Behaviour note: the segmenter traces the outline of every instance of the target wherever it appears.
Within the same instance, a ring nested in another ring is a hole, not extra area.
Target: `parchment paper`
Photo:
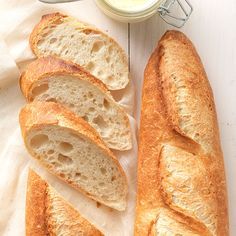
[[[18,122],[18,114],[21,107],[26,103],[20,90],[18,83],[20,73],[28,63],[35,58],[31,51],[28,44],[28,37],[33,27],[40,19],[42,15],[59,10],[65,13],[76,16],[79,12],[79,19],[86,21],[83,17],[87,14],[86,9],[79,9],[79,3],[75,3],[56,5],[48,5],[40,3],[35,0],[12,0],[8,1],[0,1],[0,108],[0,235],[8,236],[25,235],[25,207],[26,189],[28,170],[30,166],[45,179],[86,218],[99,228],[104,231],[105,235],[120,236],[132,235],[133,228],[135,201],[136,171],[137,154],[136,131],[136,123],[132,115],[132,111],[134,99],[133,87],[131,83],[125,90],[114,94],[119,103],[124,106],[129,115],[132,130],[133,140],[133,148],[131,151],[121,152],[116,151],[115,154],[123,167],[127,175],[129,185],[128,206],[125,212],[119,212],[108,208],[104,206],[97,206],[96,202],[91,200],[74,190],[70,187],[50,174],[30,158],[24,146],[22,139]],[[88,9],[95,12],[98,11],[91,0],[87,0],[95,10]]]

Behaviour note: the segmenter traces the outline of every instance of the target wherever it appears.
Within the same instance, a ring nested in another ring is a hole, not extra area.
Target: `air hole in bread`
[[[81,179],[85,180],[88,180],[88,177],[83,175],[82,174]]]
[[[101,129],[103,128],[107,128],[107,124],[104,120],[102,116],[99,115],[93,119],[93,122],[98,125]]]
[[[49,140],[47,135],[41,134],[37,135],[36,135],[30,140],[30,144],[33,148],[37,149],[41,147],[46,144]]]
[[[75,105],[71,103],[72,104],[68,104],[68,105],[70,108],[74,108],[75,106]]]
[[[91,107],[89,108],[89,112],[94,112],[95,110],[95,108]]]
[[[105,175],[107,173],[106,169],[101,167],[100,170],[103,175]]]
[[[107,110],[110,109],[110,103],[105,99],[104,98],[103,105]]]
[[[98,71],[97,74],[98,76],[102,76],[103,75],[103,71]]]
[[[86,115],[82,117],[84,120],[88,122],[88,116]]]
[[[81,173],[77,172],[75,175],[76,178],[80,178],[81,177]]]
[[[68,54],[69,50],[67,50],[63,53],[66,55]]]
[[[94,70],[95,66],[96,65],[92,62],[90,62],[86,65],[86,69],[91,72]]]
[[[110,81],[114,79],[113,78],[112,76],[108,76],[107,79],[108,80]]]
[[[54,154],[54,150],[49,150],[48,149],[47,154],[50,155]]]
[[[57,100],[54,98],[49,98],[45,100],[48,102],[53,102],[57,103]]]
[[[106,62],[109,63],[111,59],[109,58],[111,57],[106,57]]]
[[[49,87],[48,88],[48,84],[42,84],[38,86],[33,88],[32,91],[32,95],[34,98],[39,95],[47,91]]]
[[[57,162],[52,162],[51,164],[56,168],[62,167],[61,166],[61,164]]]
[[[67,153],[73,150],[73,147],[70,143],[66,142],[61,142],[59,145],[60,151],[64,153]]]
[[[105,183],[104,182],[100,182],[99,185],[101,187],[105,186]]]
[[[51,38],[49,42],[51,44],[55,43],[57,40],[57,38]]]
[[[70,38],[74,38],[74,37],[73,33],[70,37]]]
[[[102,41],[98,41],[94,43],[92,48],[91,52],[97,52],[103,47],[104,43]]]
[[[112,181],[116,180],[116,176],[112,176],[111,181],[114,182]]]
[[[88,92],[88,96],[89,98],[93,98],[93,96],[92,92]]]
[[[60,153],[59,155],[58,153],[58,161],[62,163],[63,164],[72,164],[73,162],[73,160],[71,158]]]

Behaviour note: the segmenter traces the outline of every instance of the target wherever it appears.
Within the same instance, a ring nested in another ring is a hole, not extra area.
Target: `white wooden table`
[[[196,0],[190,0],[194,8],[194,11],[189,21],[182,30],[194,43],[201,57],[214,92],[216,106],[217,108],[222,144],[224,153],[229,195],[230,224],[231,236],[236,235],[236,186],[235,182],[236,178],[236,0],[223,1],[217,0],[204,1]],[[85,0],[80,2],[60,5],[63,10],[78,18],[93,24],[105,31],[117,40],[126,51],[129,56],[131,73],[136,92],[136,97],[135,118],[139,121],[141,91],[144,68],[150,55],[162,34],[171,27],[165,24],[157,15],[144,22],[130,25],[116,22],[106,17],[96,6],[93,0]],[[54,11],[55,6],[38,3],[34,0],[20,0],[14,5],[11,0],[8,1],[0,0],[0,32],[11,33],[13,29],[8,27],[9,16],[15,22],[20,20],[22,16],[21,11],[21,4],[28,4],[31,2],[36,2],[29,8],[28,15],[35,15],[35,20],[32,24],[37,22],[40,15]],[[23,51],[20,50],[12,52],[14,58],[17,58]],[[6,37],[5,41],[10,48],[12,42],[12,38]],[[23,34],[29,34],[31,29],[22,29]],[[10,125],[4,129],[10,129]],[[5,144],[3,139],[2,144]],[[6,15],[6,8],[8,12]]]

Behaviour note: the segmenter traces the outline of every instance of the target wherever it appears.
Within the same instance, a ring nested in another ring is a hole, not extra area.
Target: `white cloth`
[[[49,5],[40,3],[35,0],[0,0],[0,90],[0,198],[0,235],[7,236],[25,235],[25,207],[26,189],[28,170],[31,167],[44,178],[85,217],[108,235],[117,235],[121,236],[132,235],[133,229],[135,202],[137,152],[136,131],[136,123],[132,115],[134,92],[131,84],[123,91],[115,96],[119,103],[123,105],[129,113],[132,128],[133,140],[133,148],[131,151],[119,152],[115,152],[127,175],[129,184],[128,206],[126,212],[119,212],[108,208],[104,206],[97,206],[95,201],[90,200],[50,174],[34,161],[30,157],[25,148],[21,137],[18,119],[19,110],[25,105],[25,100],[22,95],[18,83],[20,73],[24,68],[34,57],[29,47],[28,40],[29,35],[33,27],[40,19],[42,15],[59,10],[63,12],[74,16],[82,20],[94,24],[100,28],[112,28],[107,24],[106,26],[105,16],[97,9],[92,0],[87,0],[84,2],[56,5]],[[119,42],[127,36],[119,36],[119,32],[127,33],[123,30],[127,26],[112,22],[117,28],[113,35]]]

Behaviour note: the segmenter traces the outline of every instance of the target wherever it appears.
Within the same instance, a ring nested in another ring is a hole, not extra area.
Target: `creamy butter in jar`
[[[122,22],[126,22],[133,23],[143,21],[149,18],[157,13],[168,23],[177,27],[182,27],[188,19],[192,12],[193,8],[187,0],[95,0],[99,8],[108,16],[114,19]],[[181,18],[180,16],[176,16],[172,14],[171,9],[177,6],[182,12]]]

